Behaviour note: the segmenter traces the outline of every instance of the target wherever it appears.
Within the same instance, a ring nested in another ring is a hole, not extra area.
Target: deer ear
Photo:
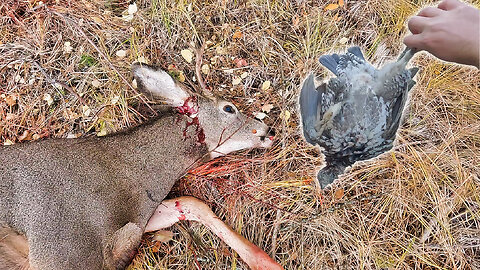
[[[163,101],[172,106],[182,106],[189,97],[190,93],[179,86],[169,74],[164,71],[145,64],[134,63],[132,67],[133,76],[136,81],[139,90],[146,95],[154,99]]]

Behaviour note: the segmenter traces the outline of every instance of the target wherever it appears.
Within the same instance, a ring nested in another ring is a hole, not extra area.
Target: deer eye
[[[223,108],[224,111],[228,113],[233,113],[235,112],[234,108],[230,105],[225,105]]]

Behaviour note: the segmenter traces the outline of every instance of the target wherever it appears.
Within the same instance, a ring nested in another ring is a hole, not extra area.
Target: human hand
[[[457,0],[444,0],[436,7],[428,7],[422,10],[415,16],[410,19],[408,23],[408,28],[413,34],[405,37],[404,42],[407,47],[415,48],[419,50],[425,50],[437,57],[443,60],[480,67],[480,11],[475,8]]]

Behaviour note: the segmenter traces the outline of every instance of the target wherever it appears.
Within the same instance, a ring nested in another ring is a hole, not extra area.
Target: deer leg
[[[106,246],[104,250],[105,256],[105,269],[125,269],[129,265],[131,261],[134,257],[137,249],[140,243],[143,232],[141,228],[137,225],[130,222],[125,225],[121,228],[115,232],[110,242]]]
[[[193,197],[186,196],[163,201],[157,208],[147,224],[145,232],[149,232],[159,230],[168,227],[181,220],[190,220],[199,222],[206,226],[227,244],[238,253],[242,260],[246,262],[252,270],[284,269],[267,255],[268,254],[229,227],[218,218],[205,203]]]
[[[29,263],[29,248],[27,240],[24,236],[18,233],[14,230],[8,227],[0,226],[0,270],[27,270],[32,269]]]

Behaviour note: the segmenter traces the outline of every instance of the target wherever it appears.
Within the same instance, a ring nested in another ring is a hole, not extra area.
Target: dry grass
[[[390,0],[346,1],[346,6],[329,12],[322,9],[330,2],[304,1],[197,1],[190,4],[186,1],[143,0],[137,2],[139,9],[130,23],[121,19],[122,13],[128,6],[128,0],[43,1],[48,6],[40,6],[36,0],[5,0],[0,5],[0,141],[7,144],[50,137],[85,136],[118,130],[138,124],[154,114],[130,84],[129,65],[140,57],[165,68],[171,63],[185,73],[188,86],[199,88],[192,80],[196,68],[180,56],[180,50],[211,40],[204,54],[204,62],[218,56],[205,80],[215,93],[232,100],[247,114],[258,111],[265,104],[275,105],[265,121],[276,129],[278,136],[274,147],[265,152],[258,150],[217,159],[194,170],[179,182],[172,195],[191,194],[208,202],[221,219],[273,256],[287,269],[480,269],[480,75],[478,70],[440,62],[425,54],[417,55],[413,64],[421,68],[394,150],[374,160],[358,164],[329,190],[320,190],[312,177],[322,162],[317,150],[303,141],[298,124],[297,99],[300,81],[312,68],[321,76],[329,75],[318,65],[317,56],[332,50],[342,50],[352,43],[363,47],[368,58],[378,64],[394,59],[401,49],[406,20],[429,1]],[[193,223],[183,223],[174,226],[175,239],[166,244],[153,243],[148,235],[134,264],[134,269],[246,269],[237,255],[203,226]],[[232,79],[244,72],[250,73],[240,85],[232,86]],[[237,69],[232,58],[244,58],[249,65]],[[266,79],[273,83],[267,92],[259,88]],[[126,50],[127,56],[123,58],[116,56],[117,50]],[[281,112],[292,112],[290,119],[280,118]],[[72,52],[65,52],[64,43],[71,42]],[[342,37],[348,37],[348,44],[339,44]],[[99,88],[92,85],[94,80],[101,82]],[[243,37],[232,38],[239,30]],[[223,71],[234,68],[233,75]]]

